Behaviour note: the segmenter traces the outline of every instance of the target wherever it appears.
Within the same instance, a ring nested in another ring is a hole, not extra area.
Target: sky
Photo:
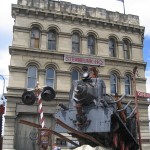
[[[10,63],[9,46],[11,46],[12,42],[13,34],[13,28],[14,20],[11,16],[11,3],[16,4],[18,0],[3,0],[3,1],[0,6],[0,75],[1,75],[5,78],[5,84],[7,87],[9,75],[8,67]],[[145,92],[150,93],[150,17],[149,12],[150,12],[149,8],[150,4],[150,0],[124,0],[125,8],[125,13],[128,14],[138,15],[140,19],[140,25],[145,27],[144,46],[143,48],[144,60],[147,64],[146,70],[145,73],[147,80],[146,85],[147,91]],[[120,13],[123,13],[123,4],[121,1],[113,0],[64,0],[62,1],[67,1],[76,4],[83,5],[81,4],[91,7],[97,7],[106,9],[110,11],[116,11]],[[4,81],[1,76],[0,77],[0,94],[2,94],[4,83]],[[6,89],[5,87],[5,91],[6,93]]]

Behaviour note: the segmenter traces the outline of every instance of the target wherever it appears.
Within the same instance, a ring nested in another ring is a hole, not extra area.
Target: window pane
[[[130,89],[129,85],[125,85],[125,94],[130,95]]]
[[[79,79],[79,75],[78,71],[74,70],[72,72],[72,81],[77,80]]]
[[[110,79],[110,90],[112,94],[113,92],[113,94],[117,93],[117,78],[115,74],[111,74]]]
[[[88,48],[89,54],[95,54],[95,40],[94,36],[90,35],[89,37],[88,35]]]
[[[54,41],[48,41],[48,49],[51,50],[56,50],[56,42]]]
[[[124,40],[123,43],[124,57],[126,59],[130,59],[129,51],[130,49],[130,45],[129,47],[130,43],[126,40]]]
[[[39,39],[40,33],[39,35],[39,30],[36,30],[34,31],[35,37],[33,37]]]
[[[95,43],[94,38],[93,36],[89,36],[88,39],[88,45],[94,45],[94,41]]]
[[[129,48],[129,42],[126,40],[123,41],[124,50],[128,50]]]
[[[76,53],[80,52],[80,38],[78,34],[73,34],[72,37],[72,51],[74,52],[78,52]]]
[[[46,85],[52,87],[53,89],[54,85],[54,80],[52,79],[47,79],[46,81]]]
[[[75,52],[79,52],[79,44],[77,43],[72,43],[72,51]]]
[[[113,85],[112,83],[111,88],[111,93],[115,94],[116,92],[116,85]]]
[[[31,31],[31,37],[34,38],[39,38],[40,37],[40,33],[38,28],[33,28]]]
[[[125,94],[126,94],[130,95],[131,93],[131,80],[130,76],[125,76]]]
[[[73,34],[72,39],[73,42],[78,43],[79,43],[79,38],[78,34]]]
[[[35,39],[34,46],[34,48],[39,48],[39,39]]]
[[[124,51],[124,58],[127,59],[128,57],[127,51]]]
[[[48,40],[56,40],[56,32],[54,31],[50,31],[48,34]]]
[[[88,46],[89,55],[90,54],[95,54],[94,47],[92,46]]]
[[[31,48],[39,48],[39,42],[40,36],[40,32],[38,28],[32,28],[31,32],[31,36],[30,43]]]
[[[128,76],[125,76],[125,82],[126,84],[130,84],[130,80]]]
[[[54,85],[55,73],[53,69],[47,69],[46,72],[46,85],[50,86],[50,87],[54,88]]]
[[[37,68],[32,66],[28,68],[28,73],[27,77],[28,75],[28,80],[27,87],[30,88],[34,88],[36,84],[37,76]]]
[[[54,78],[54,70],[52,69],[47,69],[46,74],[47,78]]]
[[[116,84],[116,76],[115,75],[111,75],[110,81],[111,79],[111,84]]]
[[[36,67],[29,67],[28,70],[28,77],[32,77],[36,78]]]
[[[30,45],[32,49],[33,47],[34,49],[34,39],[31,39]]]
[[[29,76],[28,81],[28,88],[34,88],[36,84],[36,79],[34,78],[30,78]]]
[[[111,57],[115,57],[116,53],[115,55],[115,41],[112,39],[110,39],[109,42],[109,52]]]
[[[57,37],[56,36],[56,32],[54,30],[50,30],[52,31],[49,31],[48,36],[48,49],[51,50],[56,50],[56,41]]]

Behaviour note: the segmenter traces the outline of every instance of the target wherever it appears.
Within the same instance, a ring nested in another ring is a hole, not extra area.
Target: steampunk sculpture
[[[69,94],[69,102],[68,106],[62,105],[64,104],[59,104],[61,109],[57,111],[54,116],[56,120],[56,125],[54,129],[49,129],[40,125],[30,122],[24,120],[20,120],[19,123],[20,123],[39,128],[39,139],[38,143],[47,150],[50,145],[48,138],[53,134],[60,137],[60,138],[64,139],[72,144],[76,147],[85,144],[92,146],[102,146],[106,148],[110,148],[116,150],[138,150],[139,146],[137,141],[136,130],[137,130],[135,113],[136,107],[133,110],[130,105],[131,101],[127,103],[123,102],[125,95],[119,97],[116,92],[114,97],[106,93],[106,87],[104,81],[98,77],[98,70],[94,67],[90,68],[86,67],[83,67],[83,74],[81,80],[74,81]],[[42,90],[35,88],[35,94],[31,91],[25,91],[22,96],[22,100],[24,104],[29,105],[33,105],[37,99],[37,94],[40,99],[47,101],[52,101],[55,97],[55,91],[50,87],[46,87]],[[61,134],[59,133],[68,133],[77,138],[79,142],[79,145]],[[45,133],[44,137],[43,141],[43,133]],[[47,140],[45,142],[45,136]]]
[[[69,95],[69,103],[68,108],[62,104],[60,104],[61,109],[55,114],[57,124],[54,130],[60,133],[70,133],[74,137],[78,139],[80,144],[87,144],[92,146],[96,146],[100,145],[106,147],[114,149],[123,150],[135,150],[139,149],[136,137],[136,123],[135,112],[134,114],[136,108],[133,109],[128,105],[132,102],[125,103],[123,102],[124,94],[120,99],[116,92],[116,94],[114,98],[106,93],[106,87],[104,81],[100,78],[98,78],[98,73],[95,67],[90,68],[84,67],[83,70],[84,72],[81,80],[74,81],[71,89]]]

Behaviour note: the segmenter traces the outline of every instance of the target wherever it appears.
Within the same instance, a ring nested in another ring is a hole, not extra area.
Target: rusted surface
[[[139,142],[140,150],[142,150],[141,134],[140,127],[139,115],[138,106],[137,96],[136,85],[136,75],[139,76],[137,68],[137,67],[136,65],[133,69],[133,81],[134,91],[135,99],[134,99],[136,110],[135,112],[136,116],[137,130],[138,130]]]
[[[56,118],[56,123],[68,130],[71,131],[71,132],[76,134],[81,137],[89,140],[100,146],[102,146],[102,144],[100,143],[94,138],[84,133],[82,133],[70,127],[64,123],[60,120]]]
[[[52,134],[53,134],[61,138],[62,139],[66,140],[67,141],[75,146],[77,146],[78,148],[79,145],[66,137],[58,133],[57,132],[50,129],[46,129],[51,132],[49,133]],[[42,126],[28,121],[23,120],[19,120],[19,122],[17,123],[19,123],[31,126],[37,128],[41,128]]]
[[[119,111],[119,115],[124,123],[126,123],[126,118],[125,111],[121,111],[120,113]],[[117,107],[119,110],[122,109],[122,104],[120,100],[118,103],[117,101]],[[115,97],[116,102],[119,98],[118,94],[116,92]]]
[[[19,120],[18,123],[24,124],[30,126],[37,128],[41,128],[42,126],[28,121],[23,120]]]

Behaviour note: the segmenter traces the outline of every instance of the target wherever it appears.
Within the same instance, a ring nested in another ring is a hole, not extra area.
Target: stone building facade
[[[18,123],[19,120],[22,119],[36,123],[38,123],[39,116],[37,112],[37,103],[31,106],[27,106],[22,103],[21,97],[24,90],[28,88],[33,88],[38,80],[41,87],[47,85],[52,86],[57,94],[55,100],[48,102],[43,102],[44,113],[46,120],[46,126],[49,128],[54,126],[54,120],[53,115],[56,111],[58,103],[62,103],[67,104],[68,100],[68,94],[73,79],[79,79],[82,72],[82,68],[84,64],[91,66],[97,66],[99,72],[99,76],[105,81],[107,93],[112,94],[113,95],[116,91],[120,96],[126,93],[127,95],[125,99],[127,101],[131,100],[134,106],[134,88],[132,82],[133,68],[138,65],[138,72],[139,76],[136,77],[136,89],[142,92],[146,92],[146,85],[145,70],[146,64],[143,59],[143,47],[144,27],[140,26],[139,21],[139,17],[134,15],[121,14],[118,12],[112,12],[105,9],[88,7],[84,5],[77,5],[61,1],[39,0],[18,0],[18,3],[12,5],[12,17],[15,19],[13,29],[13,37],[12,46],[9,47],[9,51],[11,55],[10,65],[9,67],[10,75],[7,95],[7,109],[5,117],[5,130],[4,135],[3,150],[18,150],[25,149],[25,150],[38,149],[35,141],[30,139],[32,134],[37,132],[34,128],[24,125]],[[143,98],[139,98],[139,105],[141,134],[144,141],[142,145],[143,150],[149,149],[150,145],[149,141],[150,137],[148,126],[148,102]],[[65,142],[60,141],[61,145],[67,146]],[[55,137],[53,137],[51,142],[53,142]]]

